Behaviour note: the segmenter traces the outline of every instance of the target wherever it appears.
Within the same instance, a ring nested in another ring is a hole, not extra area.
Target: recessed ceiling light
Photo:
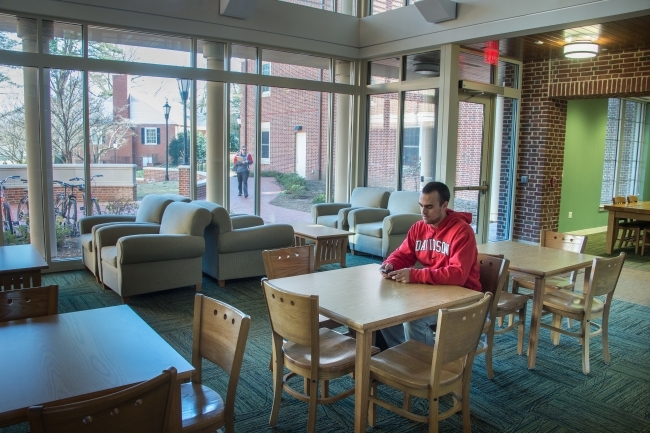
[[[595,43],[587,41],[577,41],[575,42],[569,43],[563,46],[563,52],[565,57],[570,58],[589,58],[594,57],[598,54],[599,50],[599,45]]]
[[[534,43],[538,45],[542,45],[543,43],[544,42],[540,40],[536,40]]]

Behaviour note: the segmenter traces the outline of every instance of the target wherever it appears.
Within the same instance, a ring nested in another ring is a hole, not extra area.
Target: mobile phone
[[[380,270],[383,274],[387,274],[389,272],[388,270],[384,268],[380,268]]]

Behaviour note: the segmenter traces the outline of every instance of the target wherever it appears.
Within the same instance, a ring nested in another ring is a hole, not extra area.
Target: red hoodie
[[[456,212],[447,208],[447,216],[435,228],[421,220],[414,224],[409,231],[406,238],[399,248],[390,255],[384,263],[391,263],[395,270],[411,267],[418,261],[423,265],[424,269],[411,269],[409,276],[410,282],[443,285],[457,285],[481,292],[475,235],[470,225],[472,214],[464,212]]]

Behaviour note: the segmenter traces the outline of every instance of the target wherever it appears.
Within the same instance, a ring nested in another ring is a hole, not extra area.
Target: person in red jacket
[[[449,188],[442,182],[430,182],[423,187],[419,201],[423,218],[411,227],[404,242],[381,265],[380,270],[385,278],[404,283],[420,283],[436,285],[453,285],[462,286],[472,290],[482,291],[479,276],[478,255],[474,231],[469,224],[472,219],[471,213],[457,212],[447,208],[450,197]],[[409,339],[414,339],[430,345],[435,343],[430,326],[438,321],[436,315],[380,330],[389,347],[393,347]],[[411,268],[418,261],[423,265],[422,269]]]

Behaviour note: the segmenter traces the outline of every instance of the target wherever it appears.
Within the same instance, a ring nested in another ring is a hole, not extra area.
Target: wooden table
[[[505,258],[510,260],[510,270],[514,271],[533,277],[535,280],[528,350],[528,368],[532,370],[535,366],[543,302],[543,296],[546,283],[546,278],[585,268],[585,281],[589,280],[593,259],[598,256],[577,253],[534,245],[507,241],[476,245],[479,253],[490,254],[503,254]]]
[[[356,331],[355,400],[355,432],[366,432],[369,386],[369,368],[372,331],[436,314],[439,309],[460,306],[482,298],[482,293],[455,286],[439,286],[420,284],[406,284],[384,279],[379,272],[379,264],[361,266],[285,278],[270,280],[276,287],[295,293],[319,296],[320,313],[341,323]]]
[[[0,427],[26,421],[29,406],[43,404],[63,404],[92,398],[117,391],[157,376],[166,368],[173,366],[178,370],[178,388],[171,431],[181,431],[180,382],[190,379],[194,368],[152,329],[129,306],[123,305],[30,319],[0,323]]]
[[[322,225],[303,222],[295,222],[290,223],[294,229],[296,246],[305,245],[305,241],[308,239],[315,242],[315,258],[314,269],[318,270],[322,264],[339,263],[341,267],[346,267],[346,253],[348,242],[348,237],[351,233],[347,231],[332,228]]]
[[[650,201],[645,201],[643,202],[630,203],[614,205],[605,205],[604,209],[609,211],[606,242],[606,254],[612,254],[616,237],[618,230],[618,220],[624,218],[645,221],[650,221]]]
[[[40,254],[30,243],[26,245],[13,245],[0,247],[0,290],[7,290],[33,287],[41,286],[41,270],[48,268],[48,265],[43,259]]]

